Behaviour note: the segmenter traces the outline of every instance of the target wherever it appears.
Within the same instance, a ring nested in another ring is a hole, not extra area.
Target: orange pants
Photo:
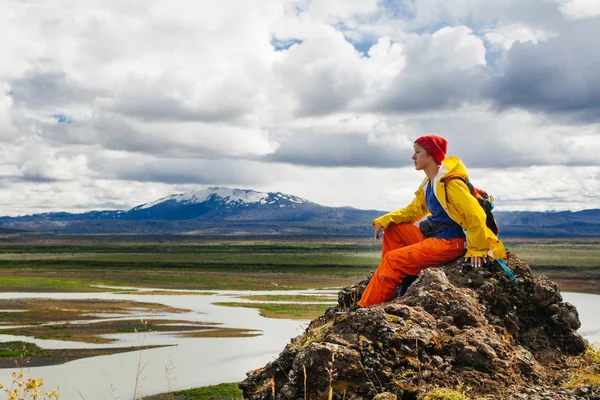
[[[420,271],[432,267],[439,267],[465,254],[465,238],[453,239],[425,238],[420,231],[419,227],[409,223],[397,224],[392,223],[384,230],[382,249],[382,260],[365,290],[359,303],[360,308],[389,301],[394,298],[397,287],[406,276],[418,275]]]

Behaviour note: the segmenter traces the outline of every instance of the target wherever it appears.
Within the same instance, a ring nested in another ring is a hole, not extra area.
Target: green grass
[[[127,243],[117,244],[118,236],[108,243],[101,242],[95,245],[72,245],[67,237],[64,245],[28,245],[16,243],[10,244],[4,243],[0,250],[0,268],[10,265],[19,265],[25,267],[51,266],[92,268],[96,266],[110,265],[114,267],[133,268],[148,268],[159,266],[164,268],[179,267],[230,268],[235,270],[244,267],[252,266],[267,270],[279,270],[284,266],[299,267],[361,266],[379,257],[379,242],[367,243],[337,244],[326,240],[320,243],[313,243],[300,241],[289,243],[271,242],[259,243],[248,241],[229,242],[214,244],[178,245],[157,243],[140,245]]]
[[[379,242],[363,243],[336,243],[330,239],[324,239],[318,242],[309,242],[299,238],[292,242],[278,242],[277,240],[261,242],[257,242],[249,240],[237,240],[226,239],[220,242],[207,244],[203,243],[187,244],[165,244],[161,242],[156,242],[144,244],[138,244],[125,241],[118,243],[119,236],[107,237],[102,241],[91,244],[73,243],[73,238],[57,236],[53,243],[48,245],[40,244],[4,243],[0,250],[0,254],[57,254],[61,253],[66,254],[76,253],[80,254],[91,253],[134,253],[141,254],[145,253],[158,254],[200,254],[221,253],[232,254],[239,253],[243,254],[256,253],[277,253],[336,252],[344,253],[360,251],[380,252]],[[138,237],[133,240],[142,240],[143,237]]]
[[[16,291],[20,290],[31,291],[42,291],[71,292],[78,291],[93,292],[106,291],[106,289],[95,288],[92,285],[103,283],[103,281],[96,279],[77,278],[75,279],[55,278],[46,276],[2,276],[0,280],[0,289],[7,291]],[[42,270],[39,274],[43,274]]]
[[[564,269],[591,270],[600,269],[600,240],[596,239],[578,240],[540,240],[510,239],[505,241],[506,248],[511,251],[528,263],[532,268],[553,269]]]
[[[16,360],[17,359],[30,356],[34,356],[49,357],[50,353],[48,350],[39,348],[37,345],[30,343],[18,341],[12,341],[0,343],[0,357],[12,358]]]
[[[17,320],[21,318],[25,318],[30,317],[34,314],[33,313],[25,311],[21,312],[0,312],[0,321],[7,319],[10,321]]]
[[[337,295],[332,296],[306,295],[250,295],[248,296],[240,296],[240,298],[249,300],[258,301],[282,301],[305,302],[337,302]]]
[[[363,277],[377,265],[379,256],[372,244],[339,244],[331,242],[316,243],[306,242],[272,242],[268,243],[246,242],[236,242],[192,245],[164,244],[160,242],[143,244],[119,243],[119,237],[103,238],[94,245],[84,244],[73,245],[73,238],[58,237],[52,240],[50,245],[36,244],[3,243],[0,249],[0,290],[11,291],[105,291],[92,285],[119,286],[132,286],[145,287],[210,290],[227,289],[267,290],[272,289],[301,289],[343,286]],[[65,243],[60,246],[61,238]]]
[[[61,331],[70,328],[69,324],[63,325],[52,325],[47,327],[50,329],[56,331],[56,333],[49,332],[31,336],[37,339],[42,339],[46,340],[51,339],[55,339],[59,340],[64,339],[68,339],[72,338],[72,334]],[[7,335],[21,335],[24,333],[16,329],[1,329],[0,334]],[[40,348],[35,351],[40,352]],[[30,353],[28,350],[28,356]]]
[[[280,304],[258,303],[221,302],[217,302],[216,305],[234,307],[256,308],[260,310],[260,315],[264,317],[271,318],[302,319],[312,319],[321,316],[327,308],[331,307],[334,304]]]
[[[309,273],[335,267],[353,267],[376,263],[380,257],[361,254],[335,254],[331,253],[293,254],[256,253],[248,254],[168,254],[118,254],[114,253],[84,254],[58,254],[10,255],[4,254],[0,256],[0,268],[34,268],[39,267],[92,269],[106,267],[128,269],[150,269],[159,268],[174,269],[199,268],[232,271],[251,268],[255,271],[278,271],[283,272],[287,269],[302,269],[304,273]]]
[[[184,396],[185,400],[235,400],[242,399],[242,391],[238,388],[237,383],[223,383],[218,385],[203,387],[180,391],[174,392],[174,395],[180,396]]]
[[[338,241],[334,239],[279,239],[271,241],[232,240],[220,239],[211,241],[190,237],[83,236],[31,236],[14,238],[0,244],[0,291],[106,291],[93,285],[150,287],[172,289],[216,290],[230,289],[243,290],[330,288],[345,286],[365,277],[376,268],[380,258],[380,241],[361,239]],[[600,273],[600,239],[573,240],[521,239],[504,240],[508,248],[529,263],[534,270],[543,273],[555,271],[575,271]]]

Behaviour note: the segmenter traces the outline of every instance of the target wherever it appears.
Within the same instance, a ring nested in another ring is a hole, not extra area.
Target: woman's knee
[[[394,252],[390,252],[384,255],[380,264],[377,270],[381,275],[391,277],[397,277],[401,275],[407,263],[407,257],[400,254],[403,251],[396,251]]]

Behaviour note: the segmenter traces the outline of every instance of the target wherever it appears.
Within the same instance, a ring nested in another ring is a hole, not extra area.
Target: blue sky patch
[[[343,33],[346,41],[353,45],[354,48],[365,57],[368,57],[368,52],[371,47],[376,44],[379,38],[374,35],[360,35],[360,37],[350,28],[345,24],[339,21],[338,23],[331,25]]]
[[[295,44],[299,44],[303,43],[303,41],[298,39],[293,38],[287,39],[280,39],[273,37],[271,41],[271,44],[276,51],[283,51],[288,49]]]
[[[487,66],[497,74],[501,74],[502,70],[499,64],[502,55],[502,51],[494,50],[492,50],[488,48],[486,48],[486,57],[485,55]]]
[[[74,121],[70,117],[63,114],[55,114],[51,116],[60,124],[70,124]]]
[[[354,42],[350,41],[354,48],[364,56],[368,57],[368,52],[371,47],[375,44],[376,44],[376,41],[366,39],[359,42]]]
[[[395,19],[400,19],[405,20],[414,18],[414,11],[410,9],[408,5],[406,0],[383,0],[380,4],[382,5],[386,13],[390,18]]]

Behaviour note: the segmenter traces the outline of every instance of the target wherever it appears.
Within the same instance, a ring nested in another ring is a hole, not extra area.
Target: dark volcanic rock
[[[312,321],[304,333],[291,341],[275,361],[258,370],[251,371],[240,385],[245,397],[251,399],[367,399],[380,398],[419,399],[435,387],[460,388],[471,396],[508,399],[598,399],[598,389],[582,389],[577,393],[559,388],[566,377],[567,358],[581,354],[588,344],[576,331],[580,324],[576,308],[563,302],[557,285],[543,277],[534,277],[528,265],[510,253],[507,262],[518,279],[511,282],[495,262],[476,270],[458,261],[437,269],[424,270],[403,296],[390,302],[338,315],[356,305],[369,279],[341,290],[338,297],[338,305],[327,310],[323,316]]]

